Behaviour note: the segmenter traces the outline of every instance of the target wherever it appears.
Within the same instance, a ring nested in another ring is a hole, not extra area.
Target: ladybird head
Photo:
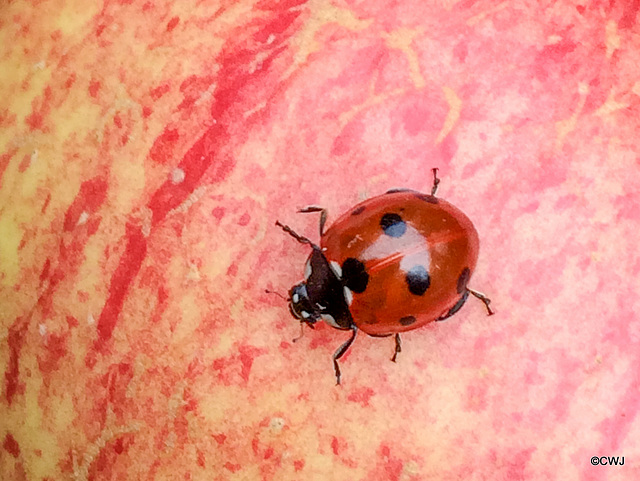
[[[320,316],[316,309],[313,305],[308,295],[306,282],[301,282],[290,289],[289,294],[289,308],[292,315],[296,318],[312,327],[319,320]]]

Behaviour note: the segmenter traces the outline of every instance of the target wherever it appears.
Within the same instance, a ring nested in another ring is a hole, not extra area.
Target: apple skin
[[[638,2],[556,3],[372,1],[85,2],[53,0],[5,3],[0,21],[0,396],[0,470],[3,480],[106,479],[310,480],[619,479],[640,479],[640,328],[638,169],[640,118]],[[329,208],[330,221],[361,200],[396,186],[428,191],[431,166],[440,168],[440,195],[460,208],[475,222],[482,248],[472,285],[492,297],[497,314],[487,318],[482,305],[470,301],[453,319],[407,333],[398,363],[391,363],[393,340],[360,337],[342,362],[343,386],[336,388],[329,357],[346,335],[323,324],[293,344],[299,328],[281,299],[263,290],[283,292],[300,280],[307,251],[273,225],[276,218],[315,239],[318,219],[295,214],[297,208],[314,203]],[[591,456],[625,456],[625,466],[591,466]]]

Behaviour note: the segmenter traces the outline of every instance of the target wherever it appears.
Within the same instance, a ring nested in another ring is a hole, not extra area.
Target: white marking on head
[[[304,272],[304,276],[305,280],[309,278],[311,276],[312,270],[310,259],[305,263]]]
[[[338,328],[339,328],[339,326],[335,320],[334,317],[328,314],[322,314],[321,317],[326,323],[333,327]]]
[[[310,314],[306,311],[301,311],[301,316],[305,319],[309,318],[310,316]]]
[[[330,261],[330,266],[335,275],[340,279],[341,279],[342,275],[342,269],[339,263],[335,261]]]
[[[294,293],[292,297],[293,304],[294,303],[298,303],[299,299],[299,295],[296,293]]]
[[[345,286],[343,289],[344,296],[346,301],[348,305],[351,305],[353,301],[353,294],[351,290],[347,287]]]

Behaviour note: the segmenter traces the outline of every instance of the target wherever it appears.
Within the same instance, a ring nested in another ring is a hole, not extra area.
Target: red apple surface
[[[640,480],[640,207],[640,33],[637,1],[545,2],[332,0],[140,1],[13,1],[0,5],[0,476],[4,480],[446,480]],[[362,200],[398,186],[429,192],[432,167],[440,168],[439,195],[470,216],[480,236],[480,257],[470,285],[491,297],[496,314],[488,318],[483,305],[472,298],[455,317],[403,334],[403,353],[392,364],[393,340],[360,336],[342,361],[343,385],[336,387],[330,356],[349,335],[322,324],[293,344],[300,331],[285,302],[264,289],[285,293],[300,280],[308,250],[273,225],[278,219],[317,242],[317,217],[295,213],[311,203],[328,208],[330,222]]]

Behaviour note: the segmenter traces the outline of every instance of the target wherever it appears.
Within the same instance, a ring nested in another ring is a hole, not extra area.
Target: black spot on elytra
[[[471,272],[469,268],[465,267],[459,277],[457,283],[457,292],[461,294],[466,290],[468,281],[469,281]]]
[[[430,286],[430,277],[425,267],[421,265],[416,265],[407,272],[405,276],[405,280],[411,293],[419,296],[423,295]]]
[[[362,262],[354,258],[347,258],[342,265],[342,280],[345,286],[356,293],[361,293],[365,291],[369,280],[369,276]]]
[[[367,208],[363,205],[358,207],[350,213],[355,216],[360,214]]]
[[[381,217],[380,225],[386,235],[390,236],[395,238],[400,237],[405,233],[407,228],[406,224],[400,215],[393,213],[386,213]]]
[[[407,317],[402,317],[399,321],[399,323],[403,326],[408,326],[416,322],[417,319],[413,316],[405,316]]]
[[[438,200],[435,196],[426,194],[418,193],[417,192],[416,197],[419,199],[432,204],[437,204]]]

